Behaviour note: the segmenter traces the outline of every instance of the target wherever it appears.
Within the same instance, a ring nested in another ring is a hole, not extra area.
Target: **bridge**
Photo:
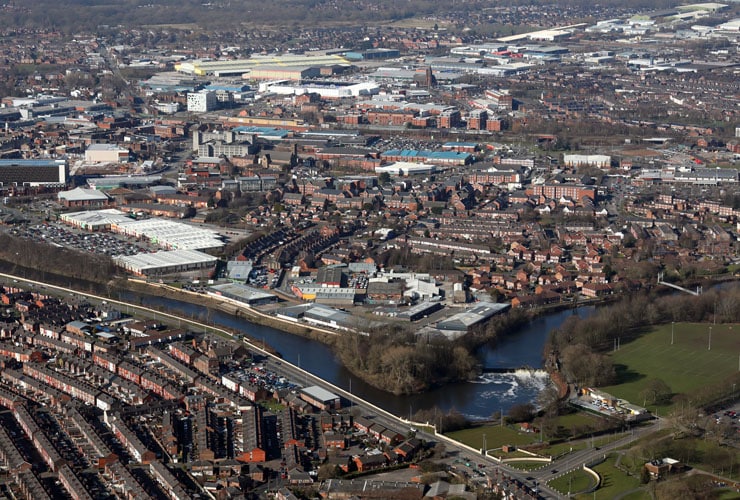
[[[695,291],[670,283],[663,281],[664,273],[660,272],[657,276],[657,283],[660,285],[664,285],[675,289],[692,295],[697,296],[701,295],[703,290],[701,286],[697,286]]]

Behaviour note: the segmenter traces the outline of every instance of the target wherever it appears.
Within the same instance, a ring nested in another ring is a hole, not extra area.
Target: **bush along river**
[[[593,312],[595,306],[586,306],[549,313],[535,318],[515,333],[506,336],[493,346],[482,346],[477,353],[484,371],[474,380],[448,384],[420,394],[396,396],[368,385],[345,369],[329,347],[317,341],[288,333],[272,327],[260,325],[219,310],[170,298],[121,292],[121,299],[169,312],[187,318],[208,318],[207,322],[244,332],[258,342],[262,341],[280,353],[284,359],[399,416],[408,417],[417,411],[436,407],[445,412],[454,409],[472,420],[486,420],[496,412],[506,413],[513,405],[535,401],[540,391],[550,383],[548,374],[543,370],[542,353],[549,332],[573,314],[587,316]]]

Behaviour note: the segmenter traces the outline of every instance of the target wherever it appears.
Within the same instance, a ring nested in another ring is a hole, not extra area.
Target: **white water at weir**
[[[499,401],[506,408],[519,401],[528,400],[534,403],[538,394],[551,383],[548,373],[544,370],[523,368],[507,373],[484,373],[469,382],[489,387],[482,387],[477,391],[478,402],[472,405],[479,408],[490,408],[491,400]],[[466,417],[475,420],[488,417],[488,415],[483,415],[479,412],[473,413],[466,413]]]
[[[549,384],[547,373],[536,368],[542,366],[542,349],[549,331],[560,326],[563,321],[574,314],[587,314],[593,311],[593,306],[583,306],[575,310],[560,311],[538,317],[518,331],[501,339],[499,344],[481,348],[480,361],[483,367],[503,367],[532,366],[532,370],[522,369],[507,373],[483,373],[477,380],[448,384],[423,393],[399,397],[369,386],[344,369],[327,346],[308,339],[246,321],[218,310],[212,311],[212,319],[219,324],[248,332],[254,339],[262,339],[282,354],[285,360],[296,364],[316,375],[347,390],[397,415],[406,416],[420,410],[438,408],[443,411],[454,409],[472,420],[485,420],[498,411],[507,412],[513,405],[523,403],[536,403],[539,392]],[[161,305],[186,317],[210,314],[203,306],[181,302],[163,297],[145,296],[150,305]],[[127,297],[138,302],[139,296]]]

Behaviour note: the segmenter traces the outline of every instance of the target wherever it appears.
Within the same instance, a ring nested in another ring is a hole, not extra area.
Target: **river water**
[[[471,419],[486,419],[499,410],[505,413],[515,404],[530,402],[535,402],[538,394],[550,382],[547,374],[541,370],[543,348],[549,332],[560,325],[566,318],[574,314],[585,316],[593,312],[594,306],[583,306],[576,309],[560,311],[541,316],[533,320],[518,331],[506,336],[495,346],[485,346],[480,349],[478,355],[484,367],[498,369],[514,369],[525,366],[533,369],[516,370],[512,373],[483,373],[476,380],[451,384],[420,394],[405,396],[396,396],[374,388],[358,379],[345,369],[326,345],[267,326],[258,325],[213,308],[209,313],[206,307],[162,297],[146,296],[142,299],[143,305],[155,308],[162,307],[174,314],[202,319],[206,317],[217,324],[242,331],[258,341],[262,340],[280,353],[284,359],[397,415],[406,417],[421,409],[439,408],[445,411],[454,409]],[[122,293],[122,299],[132,301],[127,293]]]

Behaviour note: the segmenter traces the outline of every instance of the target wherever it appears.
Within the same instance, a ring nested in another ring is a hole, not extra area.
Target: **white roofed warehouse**
[[[103,207],[108,205],[111,203],[111,199],[103,192],[93,189],[87,189],[78,187],[68,191],[62,191],[58,193],[58,199],[61,204],[68,207]]]
[[[437,324],[436,328],[448,338],[452,339],[457,338],[469,332],[471,328],[485,322],[495,315],[503,312],[510,308],[510,304],[506,303],[483,303],[472,308],[460,313],[456,314],[445,320],[441,321]]]
[[[317,408],[327,411],[333,409],[337,409],[341,408],[341,397],[318,386],[311,386],[303,389],[300,394],[300,398]]]
[[[141,276],[156,276],[179,273],[209,270],[213,270],[218,260],[216,257],[194,250],[175,250],[173,251],[164,251],[147,254],[139,254],[132,256],[119,256],[112,258],[115,264],[134,274]]]
[[[210,287],[209,294],[217,295],[223,297],[248,305],[253,306],[278,302],[278,297],[270,293],[265,292],[256,288],[237,283],[228,283]]]

